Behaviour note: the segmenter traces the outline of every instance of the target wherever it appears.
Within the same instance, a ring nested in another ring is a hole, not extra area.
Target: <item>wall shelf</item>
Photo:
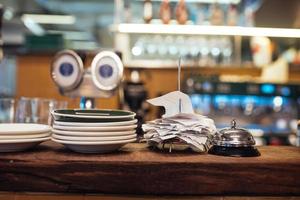
[[[169,25],[161,24],[130,24],[122,23],[124,24],[119,24],[111,26],[111,30],[118,33],[144,34],[170,34],[193,35],[212,35],[235,36],[260,36],[273,37],[296,38],[300,38],[300,29],[278,28],[251,27],[231,26],[216,26],[194,25],[187,25],[167,24]]]
[[[247,76],[258,77],[261,75],[262,69],[250,65],[238,66],[232,66],[234,65],[228,66],[190,66],[183,64],[182,65],[182,69],[184,72],[199,73],[199,72],[204,75],[236,75],[243,76],[243,75]],[[168,70],[169,74],[172,71],[176,71],[177,74],[177,67],[176,65],[160,67],[154,67],[148,68],[150,67],[143,67],[131,65],[129,66],[124,66],[129,70],[137,70],[148,69],[154,72],[158,70],[159,71]]]

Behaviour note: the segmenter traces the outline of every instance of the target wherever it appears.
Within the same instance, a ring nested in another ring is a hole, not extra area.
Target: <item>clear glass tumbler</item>
[[[11,98],[0,98],[0,123],[12,123],[14,122],[15,106],[15,100]]]
[[[33,98],[21,97],[18,102],[17,104],[16,115],[16,122],[19,123],[34,123],[47,124],[51,124],[52,119],[51,118],[51,111],[55,109],[62,109],[67,108],[67,102],[65,101],[57,101],[53,99],[37,98]]]

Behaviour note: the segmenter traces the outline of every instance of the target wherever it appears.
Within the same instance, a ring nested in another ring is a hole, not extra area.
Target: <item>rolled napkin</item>
[[[150,146],[154,146],[162,148],[167,144],[171,150],[173,143],[178,144],[185,144],[189,146],[193,151],[198,152],[204,152],[208,151],[210,145],[211,137],[215,134],[217,130],[213,120],[203,115],[195,114],[192,108],[191,102],[187,94],[177,91],[173,92],[157,98],[149,100],[148,102],[152,102],[156,105],[165,107],[166,113],[161,119],[157,119],[149,122],[143,125],[142,127],[145,132],[144,138]],[[177,106],[181,106],[180,110]]]

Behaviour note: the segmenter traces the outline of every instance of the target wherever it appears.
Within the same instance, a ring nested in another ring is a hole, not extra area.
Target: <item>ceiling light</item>
[[[23,19],[22,17],[22,20],[24,24],[30,31],[36,35],[39,35],[40,36],[45,34],[45,30],[38,24],[36,22],[29,18],[25,18]]]
[[[76,19],[74,16],[70,15],[56,15],[38,14],[23,14],[21,18],[23,21],[27,19],[30,19],[36,22],[36,23],[43,24],[74,24],[76,20]]]

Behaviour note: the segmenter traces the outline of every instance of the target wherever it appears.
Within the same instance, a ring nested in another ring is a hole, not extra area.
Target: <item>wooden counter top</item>
[[[284,146],[269,146],[259,147],[262,156],[251,158],[242,158],[224,157],[205,154],[171,153],[163,153],[148,150],[144,144],[129,144],[116,153],[108,154],[90,154],[92,155],[74,153],[57,144],[48,141],[32,151],[20,153],[0,153],[0,191],[52,192],[75,193],[145,194],[160,195],[181,195],[185,194],[194,195],[300,195],[300,148]]]

